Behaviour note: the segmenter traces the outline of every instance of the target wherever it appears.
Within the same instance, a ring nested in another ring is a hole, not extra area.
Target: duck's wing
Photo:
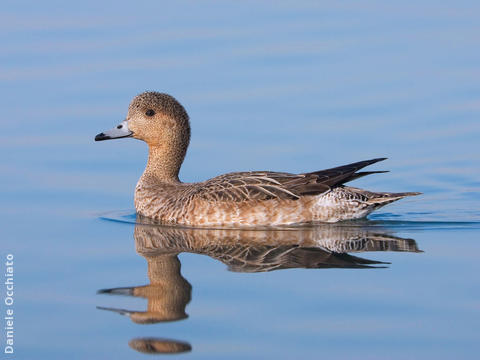
[[[242,201],[253,200],[286,199],[296,200],[305,195],[318,195],[328,191],[347,182],[369,174],[385,172],[384,171],[358,172],[357,171],[369,165],[387,159],[385,158],[374,159],[358,162],[334,168],[309,173],[295,174],[280,172],[261,171],[253,172],[239,172],[231,173],[219,176],[198,184],[195,188],[193,196],[211,201]]]
[[[238,245],[236,246],[219,246],[206,249],[206,254],[222,262],[227,265],[230,271],[239,272],[265,272],[276,270],[294,268],[375,268],[375,265],[384,265],[388,263],[363,258],[344,253],[337,253],[318,247],[304,247],[297,245],[257,246],[250,246]]]

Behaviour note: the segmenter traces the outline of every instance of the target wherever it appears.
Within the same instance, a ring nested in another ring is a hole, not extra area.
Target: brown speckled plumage
[[[364,217],[373,210],[404,197],[419,193],[376,193],[345,186],[345,183],[366,175],[379,172],[358,172],[364,167],[385,159],[372,159],[330,169],[300,174],[294,174],[268,171],[254,172],[239,172],[222,175],[203,182],[189,184],[180,182],[178,174],[186,153],[190,138],[189,118],[183,106],[170,95],[153,92],[145,92],[134,98],[129,107],[127,118],[128,129],[132,132],[131,136],[145,141],[149,146],[149,154],[147,166],[135,189],[135,206],[138,214],[164,222],[194,226],[261,226],[298,224],[318,222],[333,222]]]

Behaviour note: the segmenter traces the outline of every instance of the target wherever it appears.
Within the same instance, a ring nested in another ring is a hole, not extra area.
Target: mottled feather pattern
[[[396,237],[377,229],[373,231],[359,227],[348,227],[329,224],[317,227],[303,228],[295,231],[281,230],[256,231],[225,229],[183,229],[176,227],[165,227],[136,225],[134,234],[137,251],[144,256],[151,257],[163,254],[173,254],[183,252],[188,252],[208,255],[221,261],[228,265],[230,270],[247,272],[268,271],[278,269],[298,267],[355,267],[360,264],[376,263],[367,260],[348,256],[345,252],[380,251],[404,251],[419,252],[415,240]],[[143,217],[137,220],[143,223],[150,221]]]
[[[356,178],[365,174],[354,174],[362,168],[385,159],[383,158],[359,162],[348,165],[320,171],[301,174],[294,174],[282,172],[261,171],[257,172],[239,172],[231,173],[219,176],[199,184],[196,190],[196,195],[206,200],[215,201],[238,201],[257,200],[280,199],[291,199],[298,200],[301,196],[310,195],[319,195],[328,191],[333,187],[348,181],[353,177]]]
[[[209,201],[232,201],[236,202],[241,201],[257,200],[280,199],[298,199],[300,196],[293,192],[284,185],[285,180],[291,178],[295,178],[299,176],[285,173],[263,172],[237,172],[219,176],[199,184],[193,191],[193,196]]]
[[[376,193],[345,186],[342,183],[358,176],[356,170],[383,159],[373,159],[336,168],[304,174],[292,174],[280,172],[239,172],[222,175],[200,183],[188,183],[175,184],[161,183],[142,177],[137,186],[135,197],[137,213],[167,223],[176,223],[194,226],[250,226],[279,225],[321,222],[333,222],[364,217],[379,207],[414,193],[391,194],[387,193]]]

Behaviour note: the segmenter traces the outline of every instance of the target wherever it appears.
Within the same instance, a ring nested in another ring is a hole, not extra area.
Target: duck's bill
[[[133,134],[133,132],[129,130],[127,120],[125,120],[113,129],[100,133],[95,136],[95,141],[99,141],[113,139],[123,138],[127,137],[131,137]]]

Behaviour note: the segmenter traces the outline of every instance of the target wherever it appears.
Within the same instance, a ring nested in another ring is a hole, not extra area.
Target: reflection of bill
[[[186,252],[206,255],[225,263],[230,271],[245,272],[261,272],[292,268],[368,268],[383,267],[386,263],[366,259],[348,254],[348,252],[389,251],[420,252],[414,239],[405,239],[393,236],[387,230],[380,227],[373,228],[330,224],[305,228],[264,230],[202,229],[156,226],[145,224],[136,224],[134,235],[137,252],[147,260],[149,285],[98,290],[102,294],[123,295],[146,298],[148,302],[146,311],[137,311],[102,307],[98,309],[113,311],[129,317],[134,323],[147,324],[185,319],[189,316],[184,311],[191,298],[191,285],[181,274],[181,265],[177,255]],[[154,338],[133,339],[129,344],[133,348],[142,352],[161,353],[190,351],[190,345],[179,341]]]

